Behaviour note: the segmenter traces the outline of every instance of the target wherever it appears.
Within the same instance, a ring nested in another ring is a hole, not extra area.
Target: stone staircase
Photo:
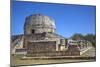
[[[11,44],[12,45],[11,48],[11,54],[16,54],[16,49],[20,49],[23,48],[23,38],[25,37],[22,36],[20,36],[14,40]]]

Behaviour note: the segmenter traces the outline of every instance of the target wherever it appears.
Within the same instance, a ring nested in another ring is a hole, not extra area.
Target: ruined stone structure
[[[80,55],[80,51],[81,51],[78,47],[76,51],[77,52],[73,51],[73,53],[69,53],[71,52],[70,48],[72,49],[76,49],[75,47],[71,48],[72,46],[69,48],[67,42],[65,38],[60,35],[56,33],[56,30],[55,21],[51,18],[47,16],[40,14],[34,14],[32,15],[31,15],[27,17],[26,16],[24,27],[24,34],[17,37],[16,37],[14,41],[12,41],[12,45],[14,45],[10,48],[12,49],[12,54],[16,54],[18,52],[20,54],[26,54],[27,56],[31,55],[32,56],[55,56],[60,55],[58,56],[63,55]]]
[[[73,54],[76,50],[77,53],[78,51],[80,55],[84,53],[85,51],[86,50],[92,47],[92,46],[91,42],[84,40],[76,40],[68,39],[67,41],[68,51],[72,52]]]
[[[28,16],[26,19],[26,21],[24,27],[24,36],[25,34],[24,38],[25,42],[24,44],[25,46],[24,47],[28,49],[30,51],[38,52],[47,51],[57,51],[62,49],[60,48],[61,46],[65,47],[65,38],[57,34],[56,35],[55,29],[56,31],[55,23],[53,19],[48,17],[48,16],[43,15],[39,14],[33,14],[35,15]]]

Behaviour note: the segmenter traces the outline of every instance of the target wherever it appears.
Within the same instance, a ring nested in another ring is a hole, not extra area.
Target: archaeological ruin
[[[32,15],[31,15],[27,17],[26,17],[24,26],[23,30],[24,28],[24,34],[12,36],[11,39],[12,37],[11,42],[11,54],[14,55],[24,55],[28,57],[29,56],[34,56],[32,57],[39,56],[67,56],[80,55],[86,51],[84,50],[87,50],[90,46],[91,48],[90,42],[83,40],[76,40],[78,41],[68,39],[56,33],[56,27],[55,23],[57,23],[54,19],[45,15],[39,14],[34,14]]]

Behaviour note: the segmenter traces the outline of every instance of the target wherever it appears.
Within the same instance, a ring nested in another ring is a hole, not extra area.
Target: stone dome
[[[24,34],[29,34],[38,33],[49,32],[54,33],[56,28],[55,25],[55,23],[53,19],[47,16],[40,14],[35,14],[31,15],[27,17],[26,18],[24,28]]]

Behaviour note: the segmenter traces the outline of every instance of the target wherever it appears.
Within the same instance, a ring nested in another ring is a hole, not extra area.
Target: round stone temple
[[[26,18],[24,28],[24,34],[29,34],[42,33],[47,32],[54,33],[56,28],[55,25],[55,23],[53,19],[47,16],[40,14],[35,14],[31,15],[27,17]]]

